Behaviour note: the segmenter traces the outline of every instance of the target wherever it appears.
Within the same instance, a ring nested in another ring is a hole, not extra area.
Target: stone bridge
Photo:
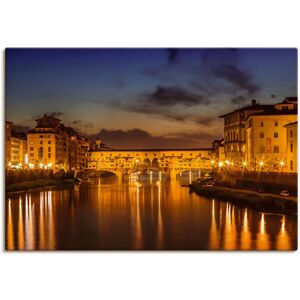
[[[149,149],[127,149],[125,150],[93,150],[89,152],[88,167],[89,170],[102,171],[106,171],[114,173],[120,179],[124,179],[130,174],[138,171],[155,170],[161,171],[167,174],[170,179],[175,179],[178,174],[185,171],[191,171],[196,170],[201,171],[210,172],[212,167],[211,162],[211,149]]]

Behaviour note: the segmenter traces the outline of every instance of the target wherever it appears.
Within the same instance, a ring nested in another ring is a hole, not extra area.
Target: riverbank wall
[[[233,188],[212,186],[208,186],[202,185],[198,183],[190,184],[191,191],[201,196],[204,196],[212,199],[216,199],[222,201],[226,201],[231,203],[237,206],[250,208],[256,211],[274,213],[284,214],[291,215],[297,215],[297,201],[275,195],[265,194],[260,194],[255,192],[244,190],[240,190]]]
[[[227,185],[235,188],[244,189],[255,190],[259,188],[263,188],[267,192],[271,192],[275,194],[279,194],[283,190],[289,190],[290,195],[297,196],[297,174],[293,173],[252,172],[229,172],[221,172],[217,173],[215,177],[222,181]]]
[[[9,194],[17,192],[27,191],[35,189],[51,187],[56,186],[65,186],[74,184],[79,181],[74,178],[58,179],[53,179],[47,178],[49,179],[38,179],[30,181],[25,181],[12,184],[6,186],[6,194]]]

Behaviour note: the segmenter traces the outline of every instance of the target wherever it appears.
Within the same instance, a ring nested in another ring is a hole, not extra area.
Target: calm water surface
[[[121,250],[140,249],[148,250],[157,249],[181,250],[185,249],[190,250],[224,249],[229,250],[243,249],[248,250],[265,250],[274,249],[291,250],[297,248],[297,218],[279,215],[258,213],[251,210],[236,207],[228,203],[209,199],[190,193],[188,188],[182,186],[178,181],[164,182],[135,182],[124,184],[119,184],[112,180],[95,179],[66,189],[50,189],[18,194],[7,197],[6,206],[6,248],[10,250],[80,250],[117,249]]]

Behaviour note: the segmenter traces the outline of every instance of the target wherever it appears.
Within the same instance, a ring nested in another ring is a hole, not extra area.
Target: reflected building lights
[[[260,228],[260,230],[258,234],[257,233],[256,242],[256,248],[259,250],[266,250],[270,249],[270,243],[268,235],[265,231],[265,225],[266,227],[265,219],[265,215],[263,212],[261,215]]]
[[[134,230],[136,234],[135,233],[135,238],[134,240],[135,244],[134,248],[137,249],[142,249],[143,244],[142,239],[142,228],[141,224],[140,207],[140,185],[137,181],[136,184],[136,218],[135,216],[136,221],[135,228]]]
[[[23,217],[22,200],[20,195],[19,200],[19,211],[18,228],[18,238],[19,244],[18,248],[21,250],[24,250],[25,247],[24,242],[24,222]]]
[[[157,248],[159,249],[163,249],[164,243],[163,245],[164,237],[163,226],[163,222],[161,208],[161,183],[158,182],[158,216],[157,233]]]
[[[219,233],[217,229],[216,219],[215,214],[215,201],[213,198],[212,202],[212,206],[211,221],[210,234],[210,238],[209,249],[210,249],[214,250],[219,249]]]
[[[7,225],[7,250],[14,250],[14,238],[13,223],[12,218],[11,203],[11,199],[8,199],[8,208]]]
[[[251,234],[249,231],[248,211],[248,210],[249,209],[245,208],[243,220],[243,223],[241,237],[241,249],[244,250],[250,250],[251,248]]]
[[[281,223],[281,227],[276,240],[276,248],[282,250],[287,250],[291,249],[290,238],[287,231],[286,230],[286,217],[284,216],[282,216]]]

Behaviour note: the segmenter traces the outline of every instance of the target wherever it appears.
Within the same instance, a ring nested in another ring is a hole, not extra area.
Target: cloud
[[[144,130],[139,129],[121,130],[122,129],[115,130],[103,129],[98,133],[90,137],[94,138],[98,138],[102,140],[109,146],[114,148],[125,149],[135,148],[136,149],[141,149],[145,148],[152,149],[158,148],[165,149],[169,148],[170,149],[180,148],[183,149],[207,147],[211,147],[211,141],[215,139],[220,138],[220,134],[216,133],[212,134],[205,132],[191,133],[181,132],[169,134],[162,136],[155,136]]]
[[[178,49],[173,48],[169,48],[168,50],[167,48],[167,58],[169,63],[173,63],[177,61],[176,60],[178,55]]]
[[[226,80],[231,83],[237,88],[240,90],[247,92],[249,95],[253,95],[255,93],[259,90],[259,86],[253,82],[252,76],[245,71],[236,66],[228,64],[225,64],[218,66],[213,69],[214,75],[225,80]]]
[[[65,116],[65,113],[60,111],[55,112],[48,113],[46,114],[57,118],[60,117]]]
[[[253,76],[241,63],[240,51],[237,49],[207,49],[202,54],[202,64],[203,68],[201,71],[206,73],[212,83],[219,79],[222,80],[225,84],[218,82],[219,86],[222,86],[222,91],[232,96],[231,102],[234,104],[240,104],[246,102],[251,97],[255,96],[257,92],[262,88],[255,80]],[[211,90],[209,83],[206,87],[213,95],[214,90]]]
[[[231,100],[232,103],[235,104],[241,104],[245,103],[248,99],[247,99],[243,96],[235,96],[237,97],[233,97]]]
[[[276,94],[272,94],[269,96],[273,99],[277,98],[277,95]]]
[[[171,87],[157,86],[154,92],[147,95],[145,101],[160,106],[179,105],[188,106],[192,106],[200,104],[209,104],[209,100],[202,96],[202,95],[190,92],[188,90],[178,87]]]

